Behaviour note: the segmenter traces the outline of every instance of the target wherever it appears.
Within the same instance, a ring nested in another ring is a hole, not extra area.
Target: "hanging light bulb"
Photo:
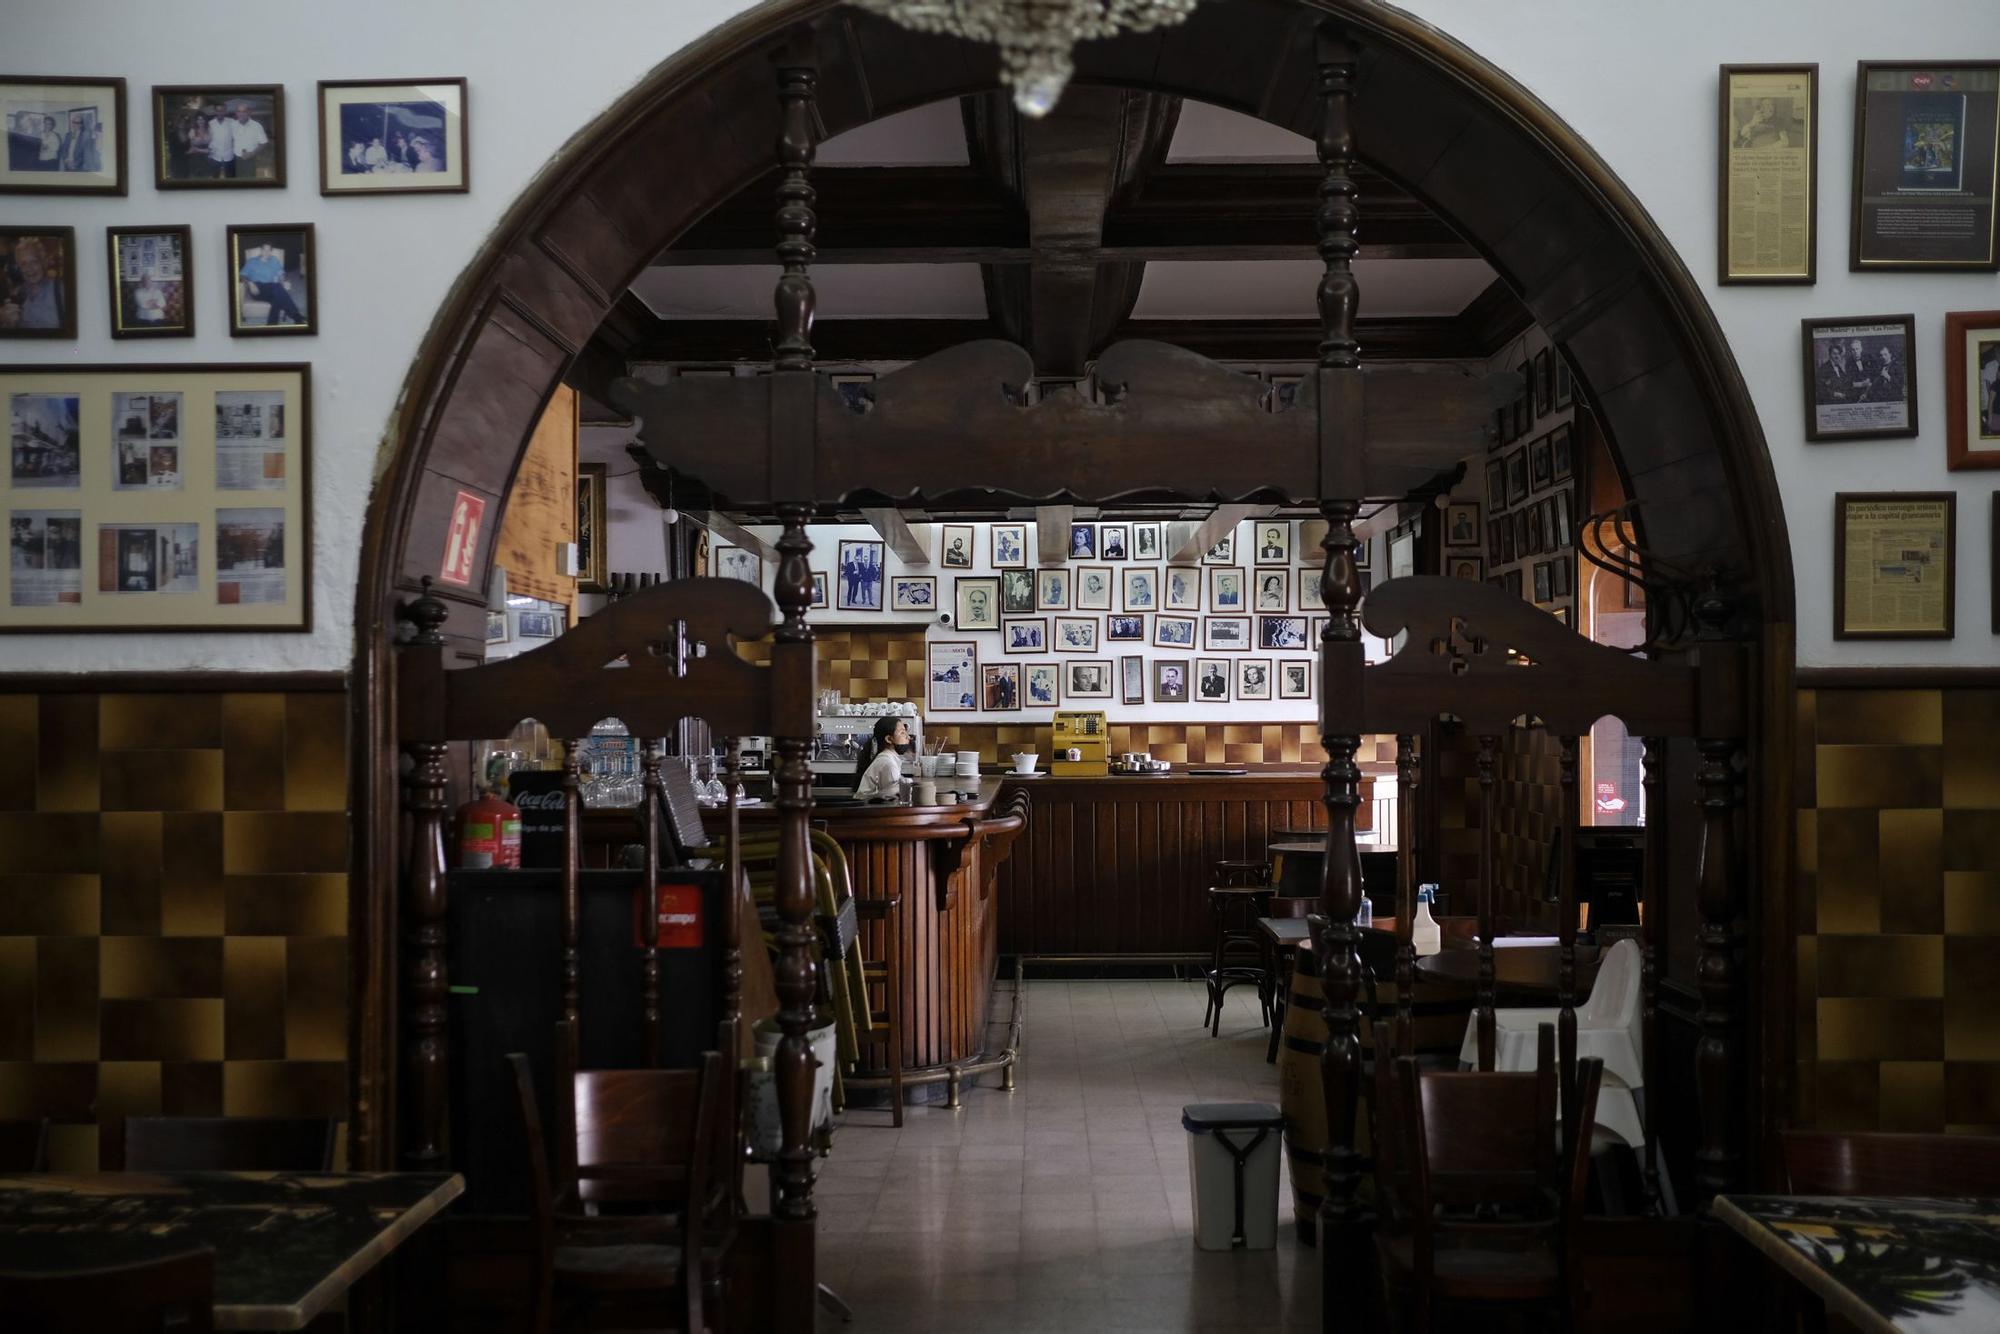
[[[999,47],[1003,81],[1012,89],[1015,106],[1026,116],[1040,118],[1054,108],[1074,72],[1073,49],[1077,42],[1178,24],[1191,14],[1198,0],[853,0],[857,7],[882,15],[912,30],[944,34]]]
[[[669,469],[667,477],[667,496],[661,512],[663,528],[669,530],[679,521],[681,514],[673,504],[674,482],[674,473]]]

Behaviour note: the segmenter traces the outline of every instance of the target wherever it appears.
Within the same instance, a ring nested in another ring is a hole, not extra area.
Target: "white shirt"
[[[865,771],[855,791],[855,797],[864,800],[885,796],[896,796],[902,775],[900,757],[894,749],[884,749],[873,760]]]
[[[211,160],[220,163],[232,162],[235,157],[235,132],[240,128],[233,119],[225,116],[217,118],[209,123],[210,138],[208,152]]]
[[[260,123],[253,119],[237,121],[233,118],[229,121],[235,155],[239,158],[249,157],[269,142],[269,137]]]

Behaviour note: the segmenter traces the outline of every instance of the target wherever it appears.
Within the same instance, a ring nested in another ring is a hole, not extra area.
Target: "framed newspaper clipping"
[[[1990,271],[2000,267],[2000,247],[1996,247],[1996,189],[2000,189],[2000,62],[1861,62],[1857,70],[1850,231],[1850,270]]]
[[[1948,639],[1954,637],[1956,492],[1874,492],[1836,494],[1834,638],[1839,639]]]
[[[1817,225],[1818,65],[1722,65],[1719,84],[1719,282],[1723,284],[1812,284],[1816,277]]]
[[[3,488],[10,544],[0,607],[0,632],[305,631],[311,628],[310,369],[306,364],[249,364],[95,366],[39,365],[0,367],[0,398],[9,417],[11,448]]]

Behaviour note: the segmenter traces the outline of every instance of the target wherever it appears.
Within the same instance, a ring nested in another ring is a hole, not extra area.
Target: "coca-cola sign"
[[[525,867],[558,868],[565,863],[564,842],[566,823],[566,805],[562,773],[553,771],[517,771],[509,777],[508,800],[521,812],[521,865]]]

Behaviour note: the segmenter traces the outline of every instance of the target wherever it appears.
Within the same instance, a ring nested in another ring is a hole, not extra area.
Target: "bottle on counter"
[[[1356,926],[1364,928],[1373,927],[1373,910],[1372,901],[1365,893],[1361,896],[1360,904],[1355,921]]]
[[[1431,908],[1437,888],[1436,884],[1424,884],[1419,887],[1417,907],[1411,930],[1411,937],[1417,956],[1437,955],[1441,948],[1441,928],[1433,917]]]

